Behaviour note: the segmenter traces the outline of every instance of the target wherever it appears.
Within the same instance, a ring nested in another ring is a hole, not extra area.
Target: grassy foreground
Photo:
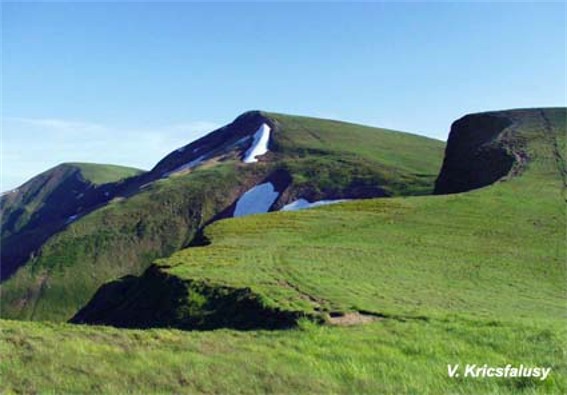
[[[313,315],[356,311],[386,316],[368,324],[349,327],[319,326],[302,318],[295,329],[274,331],[252,330],[179,331],[172,329],[130,330],[62,324],[0,321],[1,387],[14,392],[270,393],[459,394],[563,394],[567,392],[567,331],[565,313],[567,306],[565,187],[565,113],[551,135],[538,127],[525,128],[518,137],[526,141],[525,154],[530,160],[521,175],[482,189],[456,195],[405,197],[356,201],[299,212],[282,212],[218,221],[204,229],[208,246],[185,249],[165,259],[156,260],[153,269],[190,285],[187,293],[175,301],[180,322],[187,315],[209,319],[223,301],[207,300],[211,293],[199,294],[200,284],[226,291],[248,289],[265,308]],[[507,365],[552,368],[549,378],[449,378],[448,364],[475,364],[502,367]],[[114,311],[101,309],[101,315],[111,312],[143,319],[148,305],[136,303],[143,296],[154,299],[164,294],[141,288],[121,296]]]
[[[267,393],[293,394],[302,393],[399,393],[412,394],[565,393],[567,389],[567,369],[564,353],[567,335],[564,325],[546,323],[527,324],[494,320],[486,322],[449,319],[441,321],[407,320],[385,320],[358,327],[320,327],[304,321],[299,329],[286,331],[240,331],[187,332],[172,330],[131,330],[43,323],[0,321],[0,386],[5,392],[100,393]],[[448,378],[447,364],[463,364],[467,363],[488,364],[494,366],[504,366],[508,364],[552,367],[548,380],[528,379]]]

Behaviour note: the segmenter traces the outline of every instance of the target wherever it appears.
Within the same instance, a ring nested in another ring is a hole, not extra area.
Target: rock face
[[[508,175],[515,165],[522,165],[524,157],[520,143],[509,138],[507,131],[513,124],[512,120],[498,113],[470,114],[456,121],[452,125],[445,153],[445,157],[440,174],[436,181],[434,193],[439,194],[447,194],[463,192],[487,186]]]

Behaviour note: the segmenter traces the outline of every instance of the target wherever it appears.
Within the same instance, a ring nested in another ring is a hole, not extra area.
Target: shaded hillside
[[[239,306],[245,311],[252,301],[256,301],[256,315],[247,327],[264,328],[263,318],[275,314],[284,315],[283,324],[291,317],[306,317],[323,320],[349,313],[404,319],[441,319],[455,314],[473,319],[497,319],[535,321],[553,320],[564,312],[567,284],[565,240],[566,234],[563,169],[558,163],[556,146],[565,147],[565,111],[558,114],[551,131],[540,110],[525,110],[525,125],[519,116],[513,137],[532,136],[524,145],[526,159],[521,175],[483,189],[465,194],[364,200],[294,213],[285,212],[220,221],[205,228],[203,238],[208,243],[201,247],[184,249],[168,258],[159,260],[138,280],[131,278],[119,288],[104,288],[72,321],[134,327],[176,327],[186,329],[243,326]],[[152,295],[166,295],[173,290],[169,284],[175,284],[175,297],[155,299]],[[220,311],[233,313],[218,320]],[[548,139],[550,131],[556,139]]]
[[[239,117],[232,123],[168,155],[149,172],[114,185],[110,202],[75,220],[41,246],[33,258],[2,286],[3,316],[12,318],[65,320],[71,318],[94,294],[103,283],[131,274],[139,275],[157,258],[167,256],[188,245],[201,227],[219,218],[232,217],[238,210],[242,197],[260,186],[267,186],[271,197],[262,210],[273,211],[299,199],[311,201],[349,199],[431,193],[434,180],[441,163],[443,144],[438,141],[410,134],[333,121],[256,112],[248,112]],[[249,162],[245,160],[267,129],[270,133],[264,152]]]
[[[119,166],[84,163],[66,163],[57,166],[33,178],[13,191],[9,191],[0,197],[1,225],[1,253],[2,267],[0,279],[5,279],[14,273],[20,265],[30,258],[30,253],[39,247],[51,235],[64,227],[71,220],[108,201],[113,188],[112,183],[140,174],[141,170]]]

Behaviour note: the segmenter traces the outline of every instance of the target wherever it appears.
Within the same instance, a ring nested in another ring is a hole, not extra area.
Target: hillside
[[[344,203],[297,213],[283,212],[217,222],[204,229],[202,247],[185,249],[168,258],[159,260],[138,279],[129,278],[103,287],[92,302],[74,318],[75,322],[101,323],[132,327],[172,326],[187,329],[224,327],[247,328],[265,328],[290,327],[300,316],[326,321],[352,313],[372,318],[387,317],[440,318],[453,314],[475,318],[543,320],[560,316],[566,305],[563,296],[567,290],[565,243],[564,161],[556,147],[565,147],[565,109],[499,113],[503,117],[512,114],[515,118],[515,127],[510,137],[523,143],[525,156],[519,178],[511,175],[506,181],[468,194],[364,200]],[[471,173],[479,166],[471,161]]]
[[[1,296],[3,301],[2,318],[68,320],[90,299],[102,284],[126,275],[140,275],[156,258],[165,257],[189,245],[202,226],[218,219],[254,213],[278,210],[289,204],[299,201],[315,202],[431,193],[442,158],[443,144],[438,141],[410,134],[321,119],[255,112],[244,113],[232,123],[168,155],[150,171],[122,182],[111,184],[107,202],[74,219],[34,251],[32,256],[16,274],[3,283]]]
[[[514,117],[514,130],[503,128],[492,137],[499,139],[502,132],[521,144],[523,155],[488,186],[466,184],[467,193],[358,200],[296,212],[281,212],[226,219],[207,225],[193,246],[156,261],[139,277],[131,276],[104,285],[86,307],[74,317],[73,322],[107,324],[122,327],[168,327],[143,331],[62,324],[0,322],[3,348],[11,360],[0,365],[9,389],[36,391],[82,391],[86,388],[101,391],[232,393],[449,393],[558,394],[567,392],[567,365],[563,351],[567,336],[564,313],[567,305],[565,186],[566,109],[537,109],[496,113],[502,117]],[[447,364],[470,364],[494,366],[550,366],[551,374],[545,381],[537,378],[448,378]],[[460,133],[483,134],[486,118],[477,115],[478,129],[453,127],[450,141],[469,141],[469,150],[476,150],[475,138],[461,139]],[[473,161],[459,165],[459,172],[473,173],[480,167]],[[451,160],[446,159],[442,173],[455,174]],[[177,331],[170,327],[182,329],[221,329],[214,331]],[[446,158],[455,150],[449,142]],[[60,351],[56,357],[51,351],[56,344]],[[92,368],[93,358],[101,362]]]
[[[48,237],[64,227],[70,218],[82,215],[90,209],[107,201],[112,183],[141,174],[141,170],[120,166],[85,163],[65,163],[43,172],[17,188],[4,194],[0,198],[1,226],[1,251],[2,263],[1,280],[10,277]]]

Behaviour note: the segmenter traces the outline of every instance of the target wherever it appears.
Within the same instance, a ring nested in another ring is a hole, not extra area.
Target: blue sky
[[[235,118],[246,110],[255,109],[341,119],[422,134],[445,140],[451,122],[469,112],[533,106],[566,106],[566,5],[561,3],[134,3],[3,3],[2,18],[3,47],[2,190],[12,189],[41,171],[65,161],[88,161],[150,168],[166,153]]]

